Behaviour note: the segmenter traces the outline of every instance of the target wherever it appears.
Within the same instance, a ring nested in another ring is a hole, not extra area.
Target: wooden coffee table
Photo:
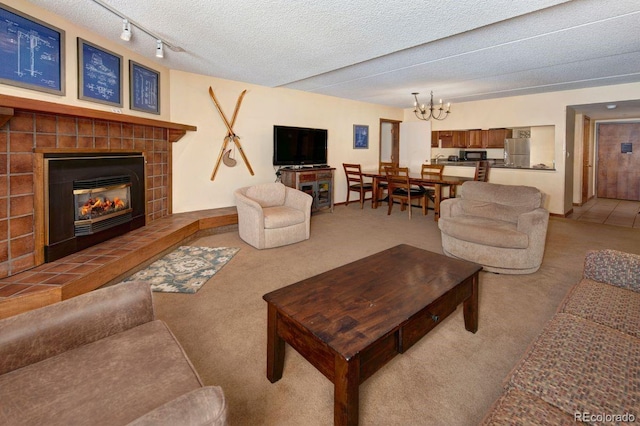
[[[339,425],[354,425],[358,423],[359,385],[399,353],[403,353],[463,303],[465,328],[475,334],[478,326],[478,275],[482,267],[476,264],[451,258],[407,245],[399,245],[392,248],[266,294],[262,297],[268,304],[267,378],[273,383],[279,380],[283,373],[285,341],[293,347],[334,384],[334,424]]]

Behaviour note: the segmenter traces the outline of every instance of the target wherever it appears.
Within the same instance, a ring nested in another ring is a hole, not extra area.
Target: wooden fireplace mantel
[[[167,129],[169,142],[176,142],[182,138],[188,131],[197,131],[196,126],[182,124],[136,116],[92,109],[26,98],[17,97],[0,94],[0,127],[13,117],[15,109],[22,110],[57,114],[133,124],[158,127]]]

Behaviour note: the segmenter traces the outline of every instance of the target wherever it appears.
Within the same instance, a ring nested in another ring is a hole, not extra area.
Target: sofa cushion
[[[511,387],[494,403],[491,411],[485,418],[481,424],[485,426],[492,425],[514,425],[545,426],[550,425],[575,426],[576,422],[574,416],[570,415],[534,396],[524,391]]]
[[[306,218],[305,212],[286,206],[267,207],[263,209],[264,221],[264,229],[270,229],[283,228],[305,222]]]
[[[533,210],[541,206],[542,198],[542,194],[537,188],[528,186],[516,185],[504,185],[473,181],[469,181],[464,183],[461,187],[460,194],[462,199],[461,204],[464,214],[494,219],[516,223],[520,214]]]
[[[627,413],[631,410],[634,415],[639,415],[637,402],[640,401],[640,339],[615,331],[610,328],[567,313],[558,313],[548,324],[516,368],[510,382],[515,387],[536,396],[568,413],[599,413],[622,414]]]
[[[605,282],[640,293],[640,255],[609,249],[588,252],[585,258],[584,273],[584,277],[601,282]]]
[[[443,233],[459,240],[475,243],[487,246],[507,248],[526,249],[529,245],[528,235],[522,232],[518,232],[516,224],[511,222],[472,216],[462,215],[454,217],[441,218],[439,222],[439,227]]]
[[[246,196],[260,204],[261,207],[282,206],[285,202],[285,186],[281,183],[266,183],[264,184],[260,184],[248,187],[246,191]]]
[[[18,421],[25,424],[69,425],[78,423],[78,419],[85,419],[87,424],[125,424],[183,394],[202,386],[200,379],[175,338],[162,321],[153,321],[13,371],[0,376],[0,424],[14,424]]]
[[[584,318],[640,338],[640,293],[616,286],[587,279],[583,279],[574,287],[561,308],[562,311]]]
[[[223,392],[221,388],[217,386],[207,386],[192,391],[173,400],[142,416],[129,424],[128,426],[164,426],[187,425],[227,426],[227,406]]]

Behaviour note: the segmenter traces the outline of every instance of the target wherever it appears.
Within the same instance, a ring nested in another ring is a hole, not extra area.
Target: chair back
[[[392,162],[381,162],[383,161],[379,162],[379,173],[385,173],[385,167],[398,167]]]
[[[362,185],[363,181],[361,169],[361,164],[353,164],[343,163],[343,167],[345,172],[346,177],[348,186],[355,185]]]
[[[476,166],[474,180],[477,181],[487,182],[489,177],[490,163],[487,161],[477,161]]]
[[[440,164],[422,164],[421,175],[424,178],[442,178],[444,169],[444,165]]]
[[[403,193],[410,193],[411,188],[409,178],[409,172],[407,167],[401,167],[385,166],[385,174],[390,194],[394,193],[397,195],[398,192]],[[401,191],[395,191],[396,189]]]

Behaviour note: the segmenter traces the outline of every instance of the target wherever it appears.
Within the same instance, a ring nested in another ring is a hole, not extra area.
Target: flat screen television
[[[274,125],[274,134],[273,141],[274,145],[273,158],[273,165],[283,166],[302,165],[327,164],[327,139],[328,131],[324,129],[305,128]]]

